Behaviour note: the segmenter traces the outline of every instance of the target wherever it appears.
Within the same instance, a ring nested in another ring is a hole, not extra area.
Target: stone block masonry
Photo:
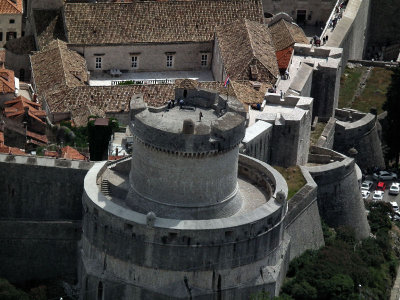
[[[31,280],[43,280],[53,278],[75,278],[77,273],[77,244],[81,235],[82,206],[81,201],[81,194],[83,190],[83,179],[92,163],[25,156],[1,155],[0,154],[0,245],[0,262],[0,277],[4,277],[14,283],[20,283]]]
[[[359,187],[357,169],[354,159],[345,156],[337,152],[325,148],[311,147],[309,158],[309,165],[305,166],[318,186],[318,192],[317,196],[319,211],[325,222],[331,227],[348,226],[354,229],[357,238],[361,239],[368,237],[370,231],[363,202],[361,198]]]

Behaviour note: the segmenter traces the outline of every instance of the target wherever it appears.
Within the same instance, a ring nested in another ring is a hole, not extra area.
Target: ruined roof
[[[41,49],[54,40],[59,39],[66,41],[66,37],[64,29],[64,25],[61,10],[34,10],[33,13],[36,32],[38,48]]]
[[[16,1],[8,0],[0,0],[0,14],[22,14],[23,10],[22,0],[14,0]]]
[[[248,73],[255,72],[251,68],[259,63],[264,66],[272,76],[276,78],[279,74],[275,50],[268,28],[264,24],[242,19],[226,25],[216,28],[216,34],[220,51],[226,72],[234,80],[250,80]]]
[[[276,51],[279,51],[294,45],[296,43],[310,44],[303,31],[297,24],[289,22],[281,18],[281,20],[269,26],[268,28],[271,34],[274,45]]]
[[[136,1],[132,3],[69,3],[65,5],[65,16],[68,40],[69,43],[83,45],[116,44],[149,43],[187,42],[201,42],[213,40],[215,26],[229,23],[240,18],[245,18],[255,21],[262,22],[263,18],[261,1],[257,0],[193,0],[191,1]]]
[[[11,70],[10,70],[4,68],[0,68],[0,93],[14,93],[15,91],[15,83],[14,72]]]
[[[54,40],[40,51],[30,56],[34,81],[36,88],[36,90],[40,97],[50,98],[51,97],[57,97],[57,95],[66,93],[66,89],[84,85],[88,80],[88,76],[85,59],[76,52],[68,49],[65,42],[58,40]]]

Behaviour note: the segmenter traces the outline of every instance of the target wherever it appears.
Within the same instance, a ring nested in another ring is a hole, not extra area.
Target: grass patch
[[[345,71],[342,76],[340,82],[340,90],[338,107],[340,108],[351,107],[351,102],[354,96],[358,86],[360,82],[361,77],[363,73],[366,69],[365,67],[360,67],[350,68],[346,67]]]
[[[288,200],[292,198],[306,183],[306,181],[299,167],[298,166],[294,166],[286,168],[282,167],[274,166],[274,167],[285,179],[288,185]]]
[[[353,103],[352,108],[359,110],[363,112],[369,112],[371,108],[375,108],[378,110],[378,114],[383,112],[382,106],[386,100],[386,93],[389,85],[391,81],[392,70],[378,67],[374,67],[371,72],[370,77],[367,79],[365,88],[362,93],[361,96],[356,98]]]
[[[312,132],[311,130],[310,141],[313,146],[314,145],[316,144],[323,131],[325,127],[326,123],[320,122],[319,121],[316,125],[314,130]]]

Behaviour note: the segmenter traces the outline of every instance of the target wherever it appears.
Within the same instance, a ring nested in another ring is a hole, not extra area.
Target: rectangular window
[[[166,67],[167,66],[169,68],[173,67],[173,55],[167,55]]]
[[[96,57],[95,60],[95,68],[97,69],[101,69],[102,67],[102,57]]]
[[[208,62],[208,55],[206,54],[202,54],[201,57],[201,66],[207,66]]]
[[[0,32],[0,41],[3,41],[3,32]]]
[[[7,32],[6,37],[7,42],[9,40],[15,39],[17,37],[17,33],[15,32]]]
[[[133,69],[137,69],[138,67],[138,56],[132,56],[131,59],[131,66]]]
[[[14,19],[10,19],[9,22],[10,24],[14,24],[15,22],[15,20]]]

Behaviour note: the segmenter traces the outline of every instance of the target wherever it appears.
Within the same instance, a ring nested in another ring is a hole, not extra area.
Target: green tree
[[[29,300],[29,295],[24,292],[20,290],[19,290],[9,283],[6,279],[0,278],[0,299],[5,300]]]
[[[387,127],[384,131],[384,138],[386,143],[389,148],[389,157],[390,157],[395,159],[396,167],[397,169],[399,166],[400,144],[399,134],[400,130],[400,67],[398,67],[393,71],[391,82],[388,89],[387,94],[387,99],[382,108],[387,111]]]

